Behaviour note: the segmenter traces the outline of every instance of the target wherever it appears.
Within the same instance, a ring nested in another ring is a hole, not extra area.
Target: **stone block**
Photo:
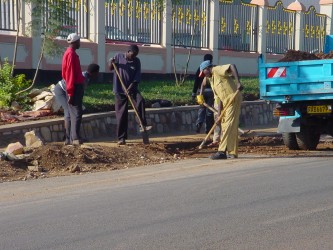
[[[43,172],[43,168],[39,166],[28,166],[28,170],[32,172]]]
[[[164,133],[163,132],[163,125],[161,124],[157,124],[157,132],[160,134]]]
[[[24,152],[24,146],[19,142],[15,142],[17,143],[12,143],[8,145],[5,151],[6,153],[11,154],[17,155],[25,153]]]
[[[42,127],[40,133],[41,131],[41,134],[45,141],[49,142],[52,141],[51,132],[49,127]]]
[[[25,143],[27,147],[31,147],[34,148],[39,147],[43,145],[43,142],[40,137],[37,136],[35,131],[33,130],[34,131],[26,132],[24,136],[25,138]]]
[[[154,117],[156,123],[159,123],[160,121],[159,114],[155,114]]]

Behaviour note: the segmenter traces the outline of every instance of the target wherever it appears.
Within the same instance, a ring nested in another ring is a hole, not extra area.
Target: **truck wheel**
[[[319,142],[320,138],[320,133],[316,131],[316,128],[312,127],[307,127],[303,126],[305,127],[301,127],[301,131],[298,133],[296,133],[296,137],[297,143],[300,149],[305,150],[315,150]]]
[[[294,133],[282,133],[282,138],[285,145],[291,150],[298,150],[299,148],[298,143],[297,145],[296,134]]]

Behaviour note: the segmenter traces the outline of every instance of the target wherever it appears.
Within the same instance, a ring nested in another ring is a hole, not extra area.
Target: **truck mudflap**
[[[296,133],[300,132],[300,118],[298,117],[280,117],[277,132],[280,133]]]

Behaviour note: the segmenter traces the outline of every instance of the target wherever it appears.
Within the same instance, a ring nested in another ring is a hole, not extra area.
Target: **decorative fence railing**
[[[160,44],[161,40],[162,17],[163,7],[159,2],[150,1],[124,0],[120,1],[108,0],[105,3],[105,25],[106,39],[114,41],[128,41],[152,44]]]
[[[209,41],[209,0],[185,0],[178,4],[172,4],[172,28],[173,32],[172,40],[172,44],[176,46],[207,48]]]
[[[289,10],[284,8],[282,2],[278,1],[274,7],[268,7],[267,15],[266,30],[266,52],[269,53],[283,54],[290,49],[295,49],[296,11]]]
[[[53,12],[49,11],[51,5],[56,5],[58,9],[60,7],[67,12],[67,15],[63,15],[60,19],[62,24],[62,28],[59,32],[59,36],[57,37],[63,38],[67,38],[69,33],[76,33],[80,34],[80,36],[84,38],[88,38],[89,18],[89,0],[72,1],[56,0],[48,1],[50,0],[44,0],[43,6],[43,10],[46,14],[42,16],[42,29],[47,29],[50,25],[50,19],[51,15],[57,15],[60,13],[56,11]]]
[[[228,0],[220,0],[219,9],[220,21],[218,39],[218,48],[222,49],[238,51],[257,51],[257,41],[258,19],[258,6],[244,3],[240,0],[226,1]]]
[[[128,41],[149,44],[162,44],[162,35],[172,37],[171,44],[175,46],[203,48],[208,48],[212,38],[217,37],[217,48],[221,50],[227,50],[253,52],[257,52],[259,44],[259,27],[260,19],[258,6],[246,3],[241,0],[221,0],[217,3],[210,0],[184,0],[177,3],[171,4],[171,16],[164,16],[165,1],[151,0],[105,0],[105,34],[106,42]],[[323,50],[326,31],[326,15],[316,13],[313,6],[306,12],[300,12],[301,24],[296,28],[296,20],[297,12],[283,7],[282,1],[278,1],[274,6],[266,6],[267,18],[264,22],[265,43],[266,49],[261,46],[260,50],[269,53],[281,54],[290,49],[300,48],[305,51],[312,52],[318,52]],[[72,32],[77,32],[84,38],[89,38],[91,0],[77,0],[73,1],[63,0],[44,0],[46,5],[45,15],[43,19],[45,27],[50,14],[47,10],[47,5],[68,2],[70,6],[69,17],[75,21],[62,20],[63,26],[67,30],[60,31],[59,36],[65,37]],[[17,31],[17,8],[18,0],[0,0],[0,31]],[[210,25],[211,7],[213,3],[218,9],[218,14],[215,18],[218,22],[218,32],[215,26],[213,35]],[[164,18],[171,18],[172,31],[166,32],[162,30]],[[296,47],[296,33],[300,36],[298,43]],[[98,12],[99,19],[103,17]],[[20,1],[24,5],[24,0]],[[301,32],[297,33],[297,28]]]
[[[4,1],[0,1],[0,30],[16,31],[17,29],[17,11],[18,1],[16,0],[8,0]]]
[[[313,6],[311,6],[307,12],[302,12],[304,22],[303,25],[303,29],[301,30],[302,38],[301,38],[304,42],[303,47],[305,51],[308,51],[312,53],[316,53],[321,52],[320,48],[323,48],[325,39],[326,31],[325,31],[327,15],[318,14]]]

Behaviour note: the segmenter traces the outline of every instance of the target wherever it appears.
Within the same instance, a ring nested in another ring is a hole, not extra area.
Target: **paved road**
[[[333,177],[332,154],[326,153],[318,157],[296,158],[243,158],[225,161],[191,160],[170,164],[93,174],[45,179],[41,180],[0,184],[0,249],[131,249],[286,249],[333,249]]]

